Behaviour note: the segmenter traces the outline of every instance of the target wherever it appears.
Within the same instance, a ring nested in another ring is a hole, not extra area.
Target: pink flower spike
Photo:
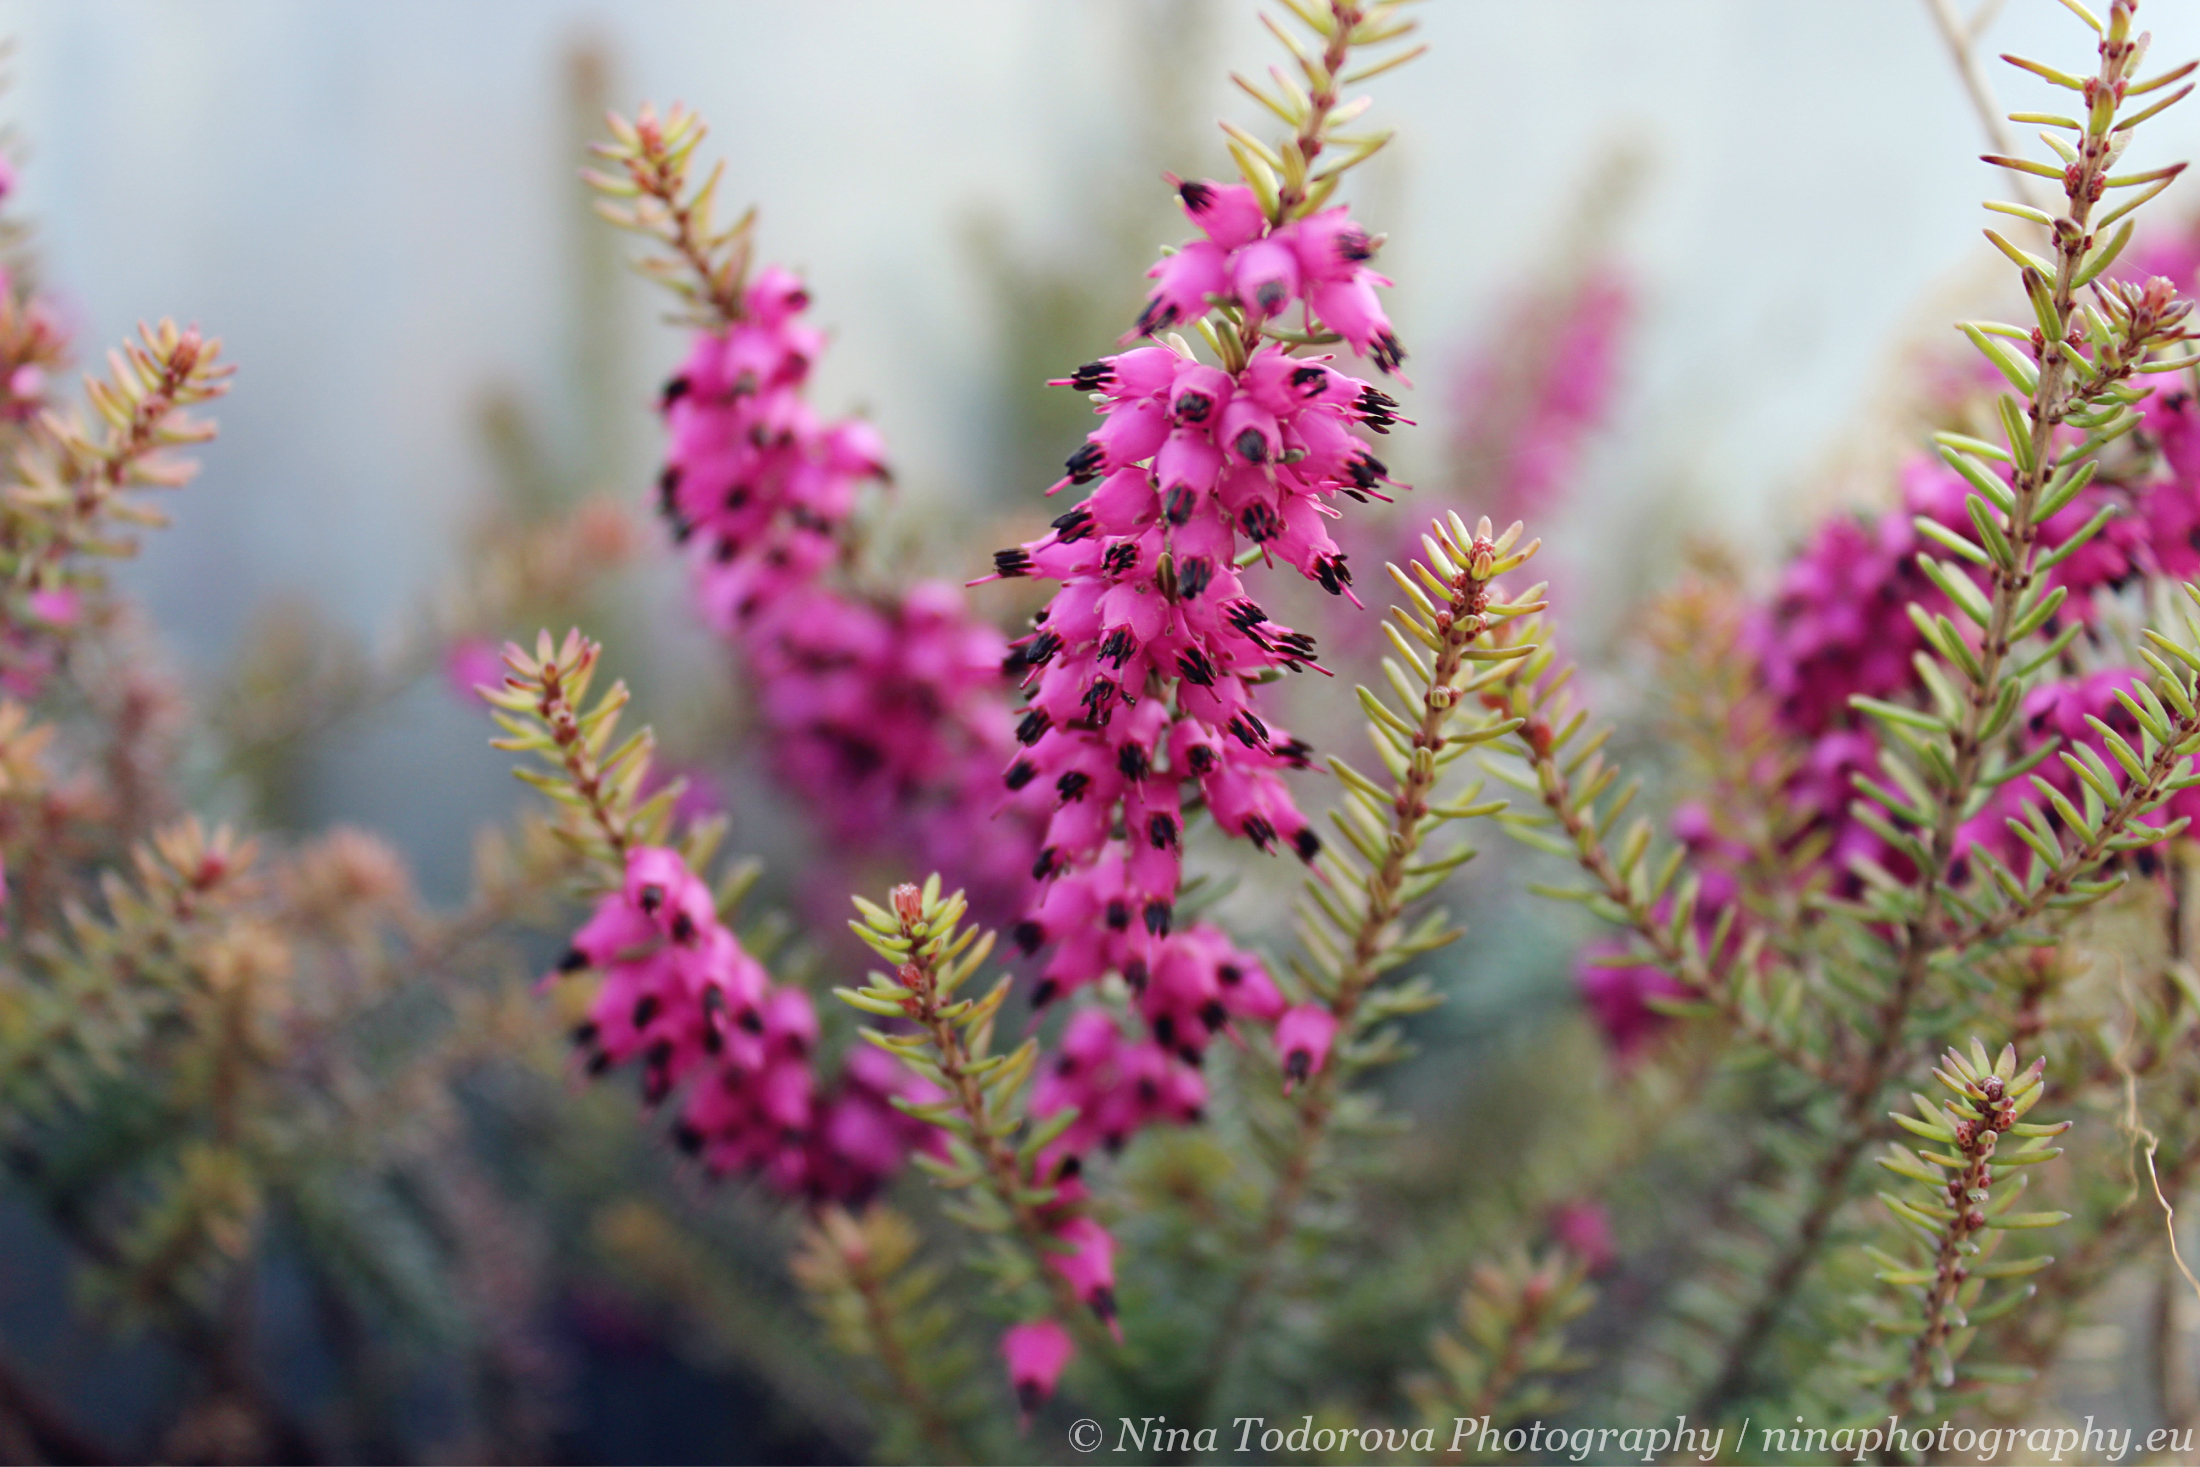
[[[1277,1024],[1276,1043],[1285,1073],[1284,1092],[1289,1094],[1295,1083],[1305,1081],[1322,1069],[1337,1028],[1336,1018],[1326,1006],[1303,1004],[1287,1010]]]
[[[1026,1423],[1039,1405],[1052,1396],[1061,1373],[1076,1351],[1068,1331],[1053,1318],[1040,1318],[1015,1325],[1004,1334],[1000,1347],[1008,1366],[1011,1383]]]

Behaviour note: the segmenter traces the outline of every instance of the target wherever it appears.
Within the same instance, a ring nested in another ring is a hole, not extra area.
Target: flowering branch
[[[1987,238],[2015,263],[2039,324],[2029,331],[1996,323],[1966,323],[1961,329],[2017,394],[1998,397],[2002,443],[1938,434],[1943,456],[1970,484],[1966,507],[1975,537],[1920,515],[1917,530],[1986,574],[1985,589],[1964,569],[1923,553],[1916,563],[1966,624],[1913,604],[1908,611],[1933,656],[1919,664],[1934,705],[1930,712],[1858,695],[1849,702],[1883,728],[1885,781],[1859,777],[1854,817],[1912,865],[1913,880],[1872,879],[1855,913],[1888,978],[1860,1027],[1866,1050],[1848,1069],[1842,1111],[1797,1231],[1771,1269],[1702,1407],[1710,1410],[1737,1391],[1848,1192],[1850,1172],[1875,1131],[1879,1092],[1909,1049],[1908,1021],[1950,941],[1948,907],[1978,916],[1977,895],[1957,893],[1950,878],[1963,826],[1996,788],[2028,772],[2050,749],[2013,757],[1998,749],[2031,677],[2055,659],[2081,628],[2075,621],[2043,648],[2011,662],[2021,644],[2045,628],[2067,595],[2044,575],[2096,536],[2114,511],[2108,506],[2051,552],[2040,553],[2040,526],[2088,487],[2102,448],[2138,425],[2136,374],[2177,368],[2191,359],[2150,360],[2155,347],[2184,339],[2188,307],[2166,283],[2095,286],[2100,308],[2080,310],[2075,297],[2113,263],[2132,234],[2128,215],[2171,183],[2184,165],[2119,176],[2108,173],[2140,123],[2183,97],[2182,91],[2125,118],[2123,102],[2176,81],[2193,68],[2134,82],[2144,48],[2131,34],[2132,0],[2113,0],[2106,25],[2074,6],[2099,35],[2099,71],[2086,79],[2014,57],[2012,63],[2082,95],[2084,119],[2020,113],[2019,119],[2077,134],[2075,145],[2043,132],[2061,167],[1990,154],[1987,162],[2061,183],[2068,210],[2059,218],[2022,204],[1990,203],[1988,208],[2038,223],[2050,233],[2055,260],[2040,259],[1988,229]],[[2095,220],[2092,207],[2112,187],[2140,192]],[[2111,843],[2124,828],[2104,821],[2097,832]],[[2067,427],[2084,435],[2066,448],[2058,437]],[[2103,240],[2098,233],[2121,220],[2125,227]],[[2009,343],[2029,344],[2029,359]]]
[[[629,695],[621,680],[590,708],[586,697],[602,648],[575,629],[557,644],[546,630],[539,633],[533,654],[508,643],[503,656],[509,672],[502,687],[477,690],[498,711],[492,715],[509,737],[491,741],[494,748],[539,754],[555,772],[519,768],[515,775],[548,795],[566,812],[556,828],[561,837],[602,872],[624,873],[628,855],[637,848],[664,844],[679,786],[672,783],[644,800],[641,793],[655,739],[646,726],[613,749],[609,747]]]
[[[1934,1076],[1963,1103],[1938,1106],[1917,1096],[1918,1117],[1895,1113],[1892,1118],[1906,1130],[1946,1149],[1919,1154],[1895,1145],[1879,1165],[1930,1189],[1926,1200],[1880,1194],[1891,1214],[1918,1233],[1925,1257],[1908,1262],[1876,1249],[1868,1250],[1881,1268],[1875,1277],[1912,1297],[1920,1312],[1878,1322],[1878,1329],[1910,1334],[1906,1365],[1889,1388],[1888,1407],[1897,1415],[1934,1410],[1932,1389],[1954,1385],[1959,1360],[1978,1325],[2014,1308],[2033,1294],[2028,1284],[1988,1304],[1980,1301],[1987,1280],[2026,1277],[2053,1262],[2046,1255],[1998,1263],[1990,1259],[2003,1231],[2047,1228],[2069,1219],[2065,1211],[2014,1213],[2008,1210],[2024,1189],[2025,1173],[1997,1199],[1992,1196],[1993,1170],[2035,1165],[2062,1154],[2046,1144],[2070,1125],[2021,1122],[2043,1094],[2044,1058],[2019,1074],[2015,1049],[2007,1046],[1993,1063],[1975,1039],[1970,1057],[1948,1050]],[[1997,1156],[1998,1140],[2008,1132],[2030,1139]],[[1992,1378],[1983,1368],[1965,1367],[1980,1379]]]
[[[848,924],[860,939],[896,966],[893,976],[874,973],[867,987],[834,990],[843,1001],[866,1013],[908,1019],[920,1028],[916,1035],[866,1029],[863,1036],[946,1090],[946,1098],[929,1102],[897,1100],[898,1109],[950,1133],[949,1161],[920,1161],[941,1185],[961,1190],[983,1181],[992,1205],[959,1209],[960,1220],[985,1232],[1016,1231],[1027,1253],[1025,1279],[1036,1273],[1051,1291],[1059,1318],[1082,1326],[1087,1311],[1115,1330],[1111,1241],[1078,1213],[1062,1186],[1038,1177],[1035,1164],[1042,1150],[1077,1118],[1074,1110],[1058,1111],[1018,1140],[1025,1121],[1020,1095],[1039,1058],[1035,1037],[1003,1055],[990,1054],[994,1021],[1013,981],[1005,975],[981,1000],[959,999],[954,995],[991,954],[993,933],[958,929],[967,904],[960,892],[942,899],[937,874],[923,887],[896,886],[885,909],[856,897],[861,919]]]
[[[1304,0],[1282,0],[1322,42],[1318,55],[1265,14],[1262,21],[1292,53],[1306,84],[1303,91],[1275,67],[1270,70],[1273,92],[1233,72],[1232,81],[1294,129],[1292,137],[1272,151],[1239,129],[1225,125],[1232,151],[1246,177],[1266,201],[1273,199],[1269,217],[1278,224],[1317,211],[1329,199],[1347,171],[1379,151],[1394,135],[1389,131],[1349,138],[1331,132],[1364,112],[1365,102],[1340,107],[1341,87],[1362,81],[1426,54],[1427,45],[1417,46],[1346,75],[1351,49],[1379,45],[1407,37],[1417,26],[1398,17],[1408,0],[1392,0],[1365,6],[1346,0],[1331,0],[1325,11]],[[1332,145],[1347,149],[1343,157],[1318,170],[1315,162]]]
[[[95,432],[73,416],[43,413],[36,449],[18,457],[22,480],[6,497],[17,512],[0,536],[12,582],[28,589],[56,589],[61,562],[77,553],[122,557],[133,552],[133,543],[106,530],[107,520],[148,528],[166,524],[165,515],[119,497],[128,487],[175,488],[189,481],[196,466],[164,454],[171,447],[208,441],[216,434],[213,425],[193,419],[187,410],[224,395],[234,368],[219,363],[220,343],[165,319],[157,328],[141,326],[139,339],[110,354],[110,379],[85,378],[86,395],[104,427]]]
[[[1604,919],[1631,930],[1656,965],[1683,985],[1692,1000],[1721,1015],[1736,1031],[1814,1081],[1836,1084],[1836,1064],[1808,1049],[1775,1017],[1790,1009],[1786,993],[1767,995],[1758,972],[1762,940],[1753,932],[1737,934],[1738,909],[1728,906],[1715,913],[1708,937],[1698,929],[1699,873],[1682,878],[1686,852],[1677,847],[1653,863],[1653,829],[1647,817],[1637,817],[1614,852],[1606,841],[1641,786],[1632,779],[1600,809],[1599,803],[1620,779],[1621,770],[1602,756],[1609,728],[1589,735],[1569,754],[1568,747],[1587,727],[1588,709],[1574,707],[1568,687],[1575,669],[1570,665],[1553,673],[1554,652],[1542,647],[1509,668],[1501,686],[1483,696],[1496,717],[1506,720],[1515,752],[1529,765],[1526,776],[1492,761],[1490,772],[1535,796],[1544,809],[1505,813],[1499,820],[1522,842],[1573,862],[1596,883],[1589,889],[1538,888],[1543,894],[1580,903]]]
[[[217,944],[256,855],[253,842],[239,842],[227,826],[208,833],[193,819],[160,831],[130,852],[134,880],[109,872],[103,880],[104,918],[71,901],[61,909],[68,936],[37,930],[24,944],[48,981],[33,983],[11,978],[9,1000],[0,1010],[0,1099],[10,1117],[34,1115],[62,1100],[80,1100],[100,1075],[121,1067],[184,1006],[191,989],[205,987],[201,968],[209,948]]]
[[[2189,763],[2200,741],[2200,653],[2149,628],[2144,635],[2153,648],[2139,654],[2157,674],[2153,686],[2134,681],[2130,690],[2116,688],[2116,699],[2138,724],[2141,740],[2138,749],[2098,717],[2089,719],[2122,773],[2086,743],[2061,752],[2061,759],[2080,781],[2082,808],[2038,776],[2032,780],[2063,823],[2061,836],[2035,806],[2027,806],[2027,821],[2008,820],[2009,828],[2031,848],[2035,858],[2022,882],[1986,849],[1974,853],[2009,903],[1975,919],[1949,940],[1954,950],[1968,951],[1997,941],[2050,910],[2067,910],[2099,900],[2125,884],[2121,873],[2103,880],[2085,880],[2086,875],[2114,855],[2161,844],[2181,833],[2189,822],[2182,817],[2158,828],[2143,821],[2177,793],[2200,785]],[[2182,586],[2187,599],[2200,609],[2200,586]],[[2200,647],[2200,622],[2185,617],[2194,644]],[[2182,665],[2174,669],[2162,653]]]
[[[1977,540],[1934,523],[1930,537],[1988,572],[1986,593],[1956,567],[1927,555],[1918,564],[1980,633],[1973,642],[1947,617],[1912,608],[1912,618],[1943,662],[1930,683],[1941,706],[1928,713],[1858,697],[1851,704],[1877,719],[1918,767],[1894,776],[1901,794],[1865,780],[1857,788],[1894,818],[1883,831],[1920,872],[1909,891],[1888,895],[1885,914],[1902,920],[1899,973],[1881,1004],[1859,1092],[1874,1093],[1899,1045],[1902,1022],[1943,936],[1938,930],[1960,823],[1972,812],[1973,793],[2024,771],[1991,759],[1991,742],[2015,713],[2024,677],[2049,659],[2036,656],[2012,677],[2005,668],[2013,647],[2045,626],[2065,597],[2040,574],[2081,547],[2110,518],[2108,509],[2044,560],[2037,554],[2040,523],[2075,499],[2093,477],[2099,449],[2139,423],[2131,406],[2146,394],[2124,385],[2133,373],[2183,364],[2147,360],[2156,345],[2185,338],[2180,324],[2191,308],[2162,283],[2141,289],[2116,285],[2100,291],[2104,309],[2079,318],[2075,297],[2120,254],[2132,226],[2097,244],[2094,232],[2129,214],[2182,171],[2183,164],[2139,176],[2111,177],[2107,170],[2129,143],[2135,124],[2178,98],[2119,123],[2121,102],[2161,83],[2130,84],[2143,49],[2129,36],[2133,0],[2114,0],[2101,38],[2099,75],[2083,82],[2035,63],[2018,63],[2084,95],[2086,120],[2056,119],[2050,124],[2080,133],[2077,148],[2043,133],[2066,161],[2062,169],[1993,155],[1987,161],[2062,181],[2069,212],[2056,220],[2023,205],[1990,205],[2049,228],[2057,256],[2052,266],[1987,230],[1988,237],[2017,263],[2040,324],[2029,332],[1990,323],[1962,328],[1992,366],[2026,398],[2000,398],[2005,445],[1943,439],[1942,452],[1977,491],[1968,502]],[[2093,224],[2091,208],[2107,188],[2154,185]],[[2066,423],[2085,431],[2085,440],[2058,453],[2054,435]],[[2031,342],[2036,365],[2002,344],[2009,339]],[[1992,461],[2010,466],[2007,482],[1987,467]]]
[[[613,112],[605,118],[615,141],[593,144],[592,151],[617,165],[618,173],[583,169],[583,178],[606,197],[596,203],[599,214],[618,227],[653,236],[670,252],[646,257],[635,264],[638,271],[689,303],[686,323],[707,329],[720,329],[745,317],[741,291],[751,256],[754,210],[746,211],[733,225],[720,231],[713,224],[714,197],[725,166],[720,159],[700,185],[690,185],[690,156],[709,131],[698,113],[676,103],[662,120],[646,103],[631,122]]]
[[[1230,152],[1268,223],[1279,228],[1322,211],[1348,171],[1387,145],[1391,131],[1349,136],[1334,132],[1366,112],[1370,98],[1340,102],[1340,89],[1411,61],[1428,49],[1420,45],[1346,74],[1352,49],[1392,43],[1413,33],[1417,23],[1398,18],[1408,0],[1384,0],[1368,6],[1352,0],[1282,0],[1290,11],[1315,33],[1316,49],[1264,13],[1261,20],[1292,54],[1304,80],[1303,88],[1278,67],[1270,67],[1271,90],[1233,73],[1233,81],[1293,130],[1291,136],[1273,148],[1234,124],[1222,123]],[[1275,290],[1287,296],[1298,269],[1257,250],[1245,260],[1247,279],[1255,288],[1199,292],[1202,307],[1206,296],[1251,295],[1254,300],[1219,301],[1221,316],[1234,331],[1218,332],[1201,317],[1196,325],[1232,373],[1239,372],[1264,338],[1295,348],[1349,341],[1360,351],[1375,343],[1374,360],[1386,371],[1394,370],[1403,356],[1385,321],[1375,330],[1358,323],[1381,318],[1370,289],[1356,281],[1326,303],[1312,301],[1298,330],[1277,324]],[[1379,243],[1362,238],[1352,247],[1364,259]],[[1316,169],[1315,161],[1331,148],[1343,150],[1332,162]],[[1176,275],[1165,263],[1152,273]],[[1187,192],[1187,205],[1201,208]]]
[[[1542,610],[1539,585],[1512,602],[1497,601],[1495,580],[1532,559],[1541,542],[1518,545],[1524,527],[1516,523],[1498,536],[1485,518],[1471,531],[1455,513],[1423,538],[1428,561],[1390,570],[1410,602],[1383,625],[1399,660],[1384,659],[1388,679],[1408,713],[1400,714],[1374,690],[1357,688],[1372,742],[1391,779],[1387,788],[1338,757],[1329,760],[1347,795],[1332,821],[1366,865],[1332,845],[1319,877],[1308,881],[1299,932],[1308,962],[1298,972],[1319,1002],[1287,1014],[1277,1036],[1287,1084],[1302,1083],[1292,1136],[1252,1249],[1252,1263],[1221,1317],[1212,1377],[1219,1380],[1313,1177],[1334,1113],[1337,1091],[1353,1071],[1395,1056],[1397,1046],[1362,1042],[1376,1024],[1430,1007],[1436,1000],[1424,981],[1402,985],[1370,1000],[1370,989],[1382,975],[1463,935],[1436,910],[1409,932],[1398,927],[1407,905],[1430,894],[1475,852],[1467,846],[1423,861],[1422,845],[1440,826],[1503,808],[1472,803],[1480,786],[1445,804],[1435,794],[1444,771],[1469,749],[1509,733],[1515,725],[1499,722],[1453,732],[1459,710],[1534,646],[1493,647],[1489,632],[1502,622]]]

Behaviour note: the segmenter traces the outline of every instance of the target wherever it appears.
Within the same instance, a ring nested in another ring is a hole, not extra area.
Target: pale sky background
[[[561,55],[583,33],[609,46],[620,97],[688,100],[712,119],[731,199],[763,206],[763,254],[804,269],[835,342],[817,391],[827,411],[861,402],[880,420],[910,497],[950,495],[998,476],[986,293],[965,234],[973,217],[996,218],[1012,256],[1057,250],[1135,127],[1141,0],[806,0],[802,4],[419,0],[0,0],[0,31],[17,37],[13,86],[0,105],[17,132],[22,211],[36,224],[46,273],[77,312],[88,348],[166,313],[218,332],[241,370],[203,473],[130,576],[185,653],[212,666],[254,605],[273,591],[305,589],[361,629],[384,622],[430,586],[487,471],[468,410],[483,385],[505,380],[543,401],[557,382],[576,232],[589,227],[561,110]],[[1555,238],[1586,177],[1616,143],[1640,149],[1652,170],[1619,235],[1645,307],[1614,427],[1593,458],[1579,519],[1544,533],[1577,560],[1622,554],[1643,514],[1716,515],[1742,545],[1774,545],[1800,522],[1799,498],[1876,392],[1896,337],[1983,253],[1977,199],[2004,186],[1978,161],[1981,133],[1920,0],[1440,0],[1420,10],[1432,55],[1376,81],[1374,120],[1402,131],[1393,158],[1361,188],[1374,226],[1390,231],[1391,312],[1415,357],[1423,444],[1398,455],[1411,468],[1441,441],[1443,365]],[[1207,114],[1259,121],[1222,75],[1278,59],[1248,0],[1214,4]],[[2055,0],[2008,0],[1989,41],[2077,66],[2092,38]],[[653,435],[643,407],[677,352],[639,286],[630,295],[632,444],[646,456]],[[2161,65],[2200,52],[2200,3],[2158,0],[2143,7]],[[2200,152],[2200,110],[2178,109],[2133,155],[2153,162]],[[2005,104],[2045,106],[2049,90],[1994,65]],[[1217,169],[1221,150],[1206,140],[1183,172]],[[2189,182],[2165,202],[2200,209]]]

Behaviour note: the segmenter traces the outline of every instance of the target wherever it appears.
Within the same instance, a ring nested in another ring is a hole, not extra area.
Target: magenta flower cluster
[[[1303,305],[1302,325],[1310,330],[1316,320],[1386,372],[1395,372],[1404,355],[1374,289],[1392,284],[1367,264],[1378,244],[1339,206],[1279,225],[1273,224],[1249,185],[1173,180],[1187,214],[1202,233],[1165,256],[1147,274],[1157,282],[1131,336],[1150,335],[1206,317],[1213,303],[1227,303],[1253,323],[1283,319],[1295,303]]]
[[[893,597],[853,594],[834,573],[844,558],[846,527],[865,483],[885,478],[883,444],[860,419],[821,422],[802,395],[824,335],[800,319],[809,297],[796,276],[776,267],[761,270],[743,294],[744,315],[718,332],[700,332],[664,396],[669,442],[659,501],[679,540],[692,544],[698,600],[706,622],[741,649],[780,771],[838,846],[928,863],[999,906],[1013,909],[1024,888],[1014,837],[989,824],[998,769],[1013,749],[1002,668],[1007,643],[994,628],[969,616],[958,588],[924,581]]]
[[[1262,342],[1233,373],[1172,346],[1146,346],[1088,364],[1063,382],[1095,394],[1103,419],[1054,488],[1093,486],[1046,536],[996,555],[997,576],[1044,576],[1062,585],[1010,659],[1030,690],[1018,737],[1026,747],[1004,776],[1010,790],[1042,789],[1054,805],[1032,874],[1049,882],[1015,933],[1026,952],[1053,945],[1034,998],[1042,1005],[1116,971],[1129,983],[1160,1052],[1196,1066],[1210,1037],[1238,1017],[1273,1022],[1284,1000],[1260,966],[1210,929],[1176,923],[1186,805],[1196,799],[1225,833],[1313,859],[1320,844],[1280,775],[1307,764],[1309,750],[1260,715],[1255,686],[1266,675],[1313,665],[1312,639],[1272,620],[1240,578],[1249,561],[1283,561],[1336,595],[1348,592],[1351,572],[1327,528],[1338,494],[1364,499],[1388,474],[1356,428],[1384,431],[1396,420],[1392,398],[1328,365]],[[1270,232],[1248,187],[1199,184],[1182,187],[1186,210],[1210,237],[1167,258],[1144,325],[1152,329],[1209,310],[1208,296],[1239,300],[1252,315],[1273,315],[1294,298],[1319,311],[1335,290],[1370,288],[1366,239],[1339,209]],[[1389,337],[1357,306],[1339,332],[1375,344]]]
[[[1818,847],[1816,867],[1836,890],[1854,887],[1853,862],[1868,859],[1907,880],[1908,861],[1850,813],[1857,779],[1879,773],[1879,743],[1871,723],[1849,707],[1854,695],[1899,702],[1918,696],[1914,659],[1926,643],[1905,609],[1914,602],[1930,614],[1952,613],[1948,598],[1919,569],[1916,556],[1939,549],[1917,526],[1920,518],[1969,534],[1966,481],[1938,458],[1916,457],[1901,468],[1901,504],[1876,516],[1837,515],[1824,522],[1784,570],[1772,598],[1755,611],[1745,639],[1780,729],[1797,745],[1781,798],[1801,819],[1790,838]],[[2200,405],[2187,390],[2159,390],[2142,406],[2140,469],[2105,475],[2039,527],[2042,558],[2052,558],[2107,505],[2116,512],[2102,530],[2043,572],[2067,594],[2054,624],[2092,626],[2100,614],[2098,596],[2139,580],[2200,578]],[[2049,744],[2107,754],[2096,719],[2136,744],[2137,724],[2115,696],[2147,680],[2136,667],[2097,664],[2034,688],[2021,708],[2017,739],[2025,752]],[[1633,1054],[1660,1022],[1648,1001],[1674,993],[1672,981],[1654,968],[1610,964],[1610,948],[1586,951],[1580,977],[1586,1001],[1619,1054]],[[2008,825],[2025,804],[2046,805],[2028,777],[2005,784],[1957,833],[1958,868],[1974,849],[2021,870],[2027,850]],[[2166,271],[2189,283],[2200,260],[2190,240],[2159,243],[2133,260],[2134,279]],[[1698,869],[1720,872],[1723,857],[1708,833],[1687,828],[1677,814],[1674,832],[1697,851]],[[2080,782],[2060,759],[2049,756],[2030,772],[2076,801]],[[1696,910],[1706,932],[1739,887],[1727,881],[1722,901],[1708,886]],[[2189,790],[2171,798],[2163,817],[2200,817],[2200,796]],[[1747,853],[1729,850],[1723,858],[1724,872],[1736,871]],[[2135,858],[2142,870],[2154,865],[2149,852]]]
[[[852,1203],[866,1199],[917,1149],[942,1150],[938,1133],[895,1108],[894,1098],[920,1102],[938,1099],[937,1091],[874,1049],[852,1053],[835,1094],[819,1096],[812,1061],[819,1023],[806,993],[774,982],[719,919],[710,889],[674,850],[647,846],[628,853],[623,884],[602,898],[590,920],[575,934],[560,973],[595,970],[602,979],[574,1039],[591,1075],[638,1060],[644,1102],[653,1108],[682,1091],[675,1138],[714,1174],[755,1173],[787,1195]]]
[[[1134,334],[1153,334],[1227,308],[1240,344],[1233,369],[1201,362],[1178,339],[1096,360],[1057,383],[1092,393],[1102,419],[1051,491],[1090,486],[1045,536],[996,555],[995,576],[1051,578],[1060,587],[1006,662],[1028,690],[1004,782],[1014,799],[1036,792],[1053,806],[1030,873],[1045,884],[1013,932],[1027,954],[1051,947],[1032,998],[1041,1007],[1116,973],[1128,984],[1146,1035],[1133,1039],[1104,1008],[1074,1014],[1033,1095],[1034,1115],[1077,1114],[1036,1160],[1035,1173],[1071,1209],[1083,1197],[1082,1158],[1096,1145],[1115,1150],[1145,1123],[1196,1120],[1207,1096],[1199,1069],[1209,1042],[1241,1020],[1274,1026],[1289,1078],[1305,1079],[1325,1063],[1336,1021],[1323,1005],[1291,1007],[1264,966],[1210,925],[1178,921],[1186,817],[1197,805],[1227,834],[1314,860],[1321,844],[1281,779],[1283,770],[1306,767],[1310,750],[1261,715],[1256,688],[1268,675],[1315,666],[1313,639],[1271,619],[1240,576],[1254,564],[1281,561],[1334,594],[1349,595],[1351,571],[1328,527],[1337,497],[1379,495],[1388,472],[1357,429],[1388,430],[1397,403],[1370,384],[1262,336],[1297,303],[1300,336],[1328,332],[1392,370],[1403,355],[1374,294],[1373,243],[1341,207],[1274,227],[1249,186],[1185,183],[1179,197],[1202,234],[1155,266],[1156,287]],[[1050,1262],[1112,1323],[1112,1240],[1097,1220],[1071,1211],[1056,1232],[1069,1249]],[[1021,1324],[1003,1341],[1013,1380],[1027,1403],[1048,1393],[1070,1350],[1056,1323]]]

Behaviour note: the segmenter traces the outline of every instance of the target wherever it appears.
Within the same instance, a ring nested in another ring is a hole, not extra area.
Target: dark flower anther
[[[1320,584],[1332,595],[1341,595],[1345,587],[1351,584],[1352,578],[1344,555],[1340,553],[1322,558],[1315,563],[1316,574]]]
[[[1127,627],[1118,627],[1112,631],[1099,648],[1098,657],[1119,671],[1125,663],[1137,650],[1137,641]]]
[[[1214,398],[1206,392],[1195,390],[1183,392],[1176,400],[1174,406],[1174,415],[1184,422],[1196,424],[1205,422],[1214,410]]]
[[[1354,407],[1361,421],[1375,432],[1386,433],[1398,420],[1396,410],[1400,404],[1393,398],[1372,386],[1364,388],[1355,400]]]

